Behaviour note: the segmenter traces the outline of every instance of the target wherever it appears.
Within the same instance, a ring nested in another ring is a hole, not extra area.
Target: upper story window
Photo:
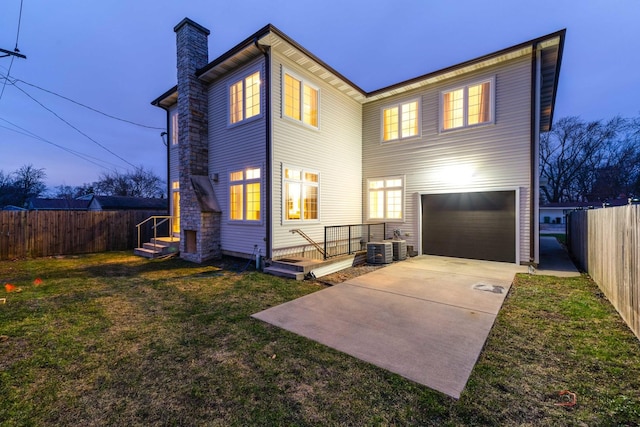
[[[404,192],[404,179],[400,176],[394,177],[367,179],[368,201],[368,219],[391,220],[403,220]]]
[[[230,85],[229,90],[229,115],[231,124],[237,123],[250,118],[260,115],[261,102],[260,89],[260,72],[257,71],[252,74]]]
[[[177,145],[179,141],[178,136],[178,112],[176,107],[170,114],[170,122],[171,130],[170,128],[171,145]]]
[[[492,123],[494,119],[494,84],[495,80],[493,78],[451,90],[441,93],[441,99],[442,112],[441,117],[441,130],[448,130]]]
[[[248,168],[248,169],[236,171],[230,173],[230,203],[229,214],[231,220],[240,221],[244,220],[249,221],[260,221],[260,215],[261,187],[260,182],[261,172],[260,168]]]
[[[302,80],[285,71],[283,81],[283,115],[313,127],[318,127],[319,89]]]
[[[419,135],[420,131],[420,104],[418,100],[414,100],[409,102],[399,104],[386,107],[382,110],[383,134],[383,141],[390,141],[413,137]]]
[[[319,173],[298,168],[283,167],[283,174],[284,214],[284,221],[315,221],[319,219]]]

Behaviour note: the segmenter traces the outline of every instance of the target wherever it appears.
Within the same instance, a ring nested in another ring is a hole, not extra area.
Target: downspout
[[[257,37],[254,40],[255,47],[262,52],[265,58],[265,110],[266,155],[265,176],[265,191],[266,195],[265,200],[265,246],[266,250],[265,259],[272,259],[272,167],[272,156],[271,113],[271,96],[270,92],[271,80],[271,62],[269,54],[269,48],[259,44]]]
[[[529,263],[537,266],[539,262],[539,216],[537,210],[539,206],[539,148],[540,126],[540,102],[541,80],[541,53],[536,42],[532,48],[532,84],[533,94],[532,101],[531,150],[531,174],[530,225],[530,252]]]

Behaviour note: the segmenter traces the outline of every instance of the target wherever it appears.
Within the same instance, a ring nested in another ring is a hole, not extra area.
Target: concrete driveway
[[[253,317],[311,339],[444,393],[457,399],[464,388],[516,273],[527,272],[527,267],[513,264],[423,255],[390,265],[340,284],[255,314]]]

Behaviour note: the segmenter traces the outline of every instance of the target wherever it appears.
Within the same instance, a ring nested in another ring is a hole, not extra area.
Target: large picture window
[[[367,180],[368,196],[368,219],[391,220],[403,220],[404,192],[403,177],[388,177],[386,178],[375,178]]]
[[[494,90],[494,79],[483,81],[444,92],[441,93],[442,117],[441,129],[445,131],[455,129],[491,123],[493,122]]]
[[[229,212],[230,220],[241,221],[260,221],[260,212],[261,192],[260,179],[261,175],[260,168],[250,168],[243,170],[235,171],[230,173],[230,189],[229,193],[230,197]]]
[[[306,82],[286,72],[285,71],[283,81],[283,115],[287,117],[313,127],[318,127],[318,114],[319,90]]]
[[[260,72],[258,71],[230,85],[229,90],[229,110],[230,123],[232,124],[260,115],[261,100],[260,99]]]
[[[283,174],[284,215],[284,221],[317,221],[319,218],[319,173],[298,168],[283,167]]]
[[[383,141],[390,141],[413,137],[419,135],[420,117],[418,99],[412,101],[387,107],[382,110],[383,132]]]

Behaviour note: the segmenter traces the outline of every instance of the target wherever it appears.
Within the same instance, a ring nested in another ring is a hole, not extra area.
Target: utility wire
[[[135,170],[136,166],[127,160],[117,154],[88,135],[67,121],[55,112],[43,104],[17,85],[14,85],[15,88],[19,90],[43,108],[48,111],[70,127],[88,139],[108,152],[121,160],[131,166],[132,166]]]
[[[114,116],[94,108],[86,105],[62,95],[25,81],[24,80],[15,78],[13,83],[19,82],[56,96],[100,114],[113,119],[124,122],[141,127],[150,129],[159,130],[165,130],[165,128],[163,127],[150,126],[138,123],[125,119]]]
[[[2,91],[0,91],[0,100],[1,100],[5,90],[6,86],[7,83],[9,79],[8,77],[9,77],[15,56],[11,56],[11,61],[7,72],[7,76],[6,77],[2,87]]]
[[[23,4],[23,0],[21,0],[20,5],[19,17],[18,24],[16,39],[14,51],[19,53],[18,47],[19,33],[20,35],[21,20]],[[10,75],[11,70],[15,57],[16,56],[12,56],[11,59],[7,74],[7,78],[4,82],[2,87],[2,91],[0,93],[0,100],[1,100],[5,91],[7,82]]]
[[[87,105],[50,90],[46,89],[34,84],[18,78],[14,77],[9,83],[16,86],[16,83],[22,83],[66,100],[70,102],[105,116],[109,118],[131,124],[137,126],[149,129],[158,130],[167,130],[163,127],[151,126],[135,122],[115,116],[109,114]],[[8,79],[9,76],[4,76],[0,74],[0,78],[4,79]],[[1,68],[8,69],[5,67],[0,65]]]
[[[44,138],[24,128],[1,117],[0,116],[0,120],[18,129],[16,129],[1,125],[0,126],[1,127],[19,134],[33,138],[54,146],[60,149],[78,157],[95,165],[101,168],[109,169],[102,165],[90,159],[91,158],[113,166],[117,168],[118,166],[114,164],[80,152],[76,151],[55,143]]]
[[[15,46],[14,52],[19,52],[18,47],[18,41],[20,32],[21,22],[22,13],[23,5],[23,0],[21,0],[20,5],[19,16],[17,32]]]

